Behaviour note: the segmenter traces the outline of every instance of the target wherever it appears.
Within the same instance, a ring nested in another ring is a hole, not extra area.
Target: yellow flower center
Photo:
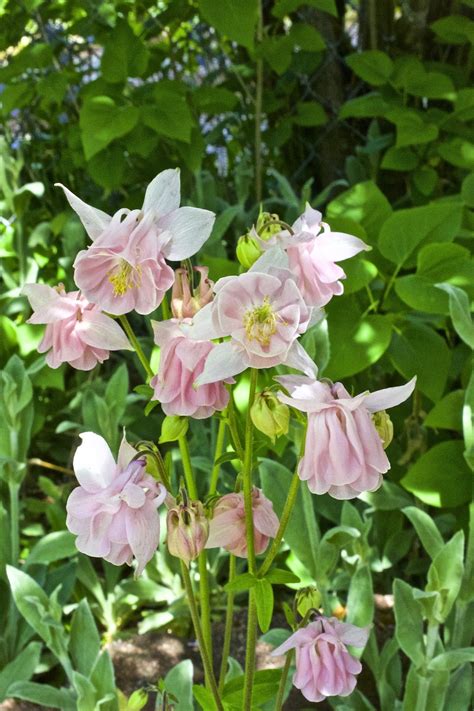
[[[246,333],[249,340],[257,340],[263,346],[269,346],[271,338],[276,332],[277,316],[270,305],[269,298],[265,297],[261,306],[256,307],[247,311],[244,316],[244,324]]]
[[[115,297],[120,297],[126,294],[127,291],[140,286],[141,280],[141,266],[134,267],[124,259],[122,259],[117,267],[114,268],[109,274],[109,281],[113,287],[113,293]]]

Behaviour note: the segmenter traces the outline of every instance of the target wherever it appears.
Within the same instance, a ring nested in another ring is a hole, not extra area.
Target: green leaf
[[[421,392],[425,394],[435,403],[443,394],[446,384],[451,357],[451,353],[444,339],[431,328],[420,323],[404,323],[393,336],[389,351],[390,357],[396,369],[407,379],[417,375],[417,386]]]
[[[425,206],[410,208],[394,212],[385,222],[381,230],[378,245],[382,255],[400,267],[413,253],[421,242],[451,242],[457,234],[461,226],[462,208],[461,203],[433,203]]]
[[[8,697],[20,699],[41,705],[51,709],[59,709],[62,711],[77,711],[75,702],[71,692],[65,689],[57,689],[47,684],[24,681],[17,681],[10,686],[8,690]]]
[[[398,485],[385,479],[381,488],[374,492],[364,492],[359,498],[374,507],[377,510],[386,511],[396,510],[412,504],[412,498]]]
[[[267,632],[270,626],[273,614],[274,600],[273,588],[270,582],[265,578],[263,579],[257,579],[257,584],[252,589],[252,594],[254,595],[257,609],[257,616],[259,625],[262,632]]]
[[[308,52],[319,52],[325,49],[326,44],[322,35],[315,27],[309,24],[301,23],[294,23],[291,27],[289,36],[293,44],[298,49]]]
[[[436,21],[431,24],[431,28],[441,41],[448,43],[455,44],[463,44],[467,42],[474,44],[474,22],[464,15],[451,14]]]
[[[426,513],[420,509],[412,506],[403,509],[403,512],[413,525],[422,544],[428,554],[432,559],[441,551],[444,546],[444,541],[432,518]]]
[[[71,626],[69,649],[70,654],[74,663],[74,668],[87,677],[89,676],[99,654],[100,650],[100,639],[93,616],[90,609],[87,599],[83,598],[76,609],[72,617]]]
[[[258,4],[257,0],[220,0],[218,3],[213,0],[198,0],[198,7],[201,14],[206,21],[220,33],[226,36],[230,39],[247,48],[251,49],[254,44],[254,37],[258,14]]]
[[[66,558],[70,558],[77,554],[77,549],[75,545],[75,539],[77,538],[68,531],[55,531],[40,539],[33,547],[28,557],[27,562],[28,566],[34,563],[43,563],[48,564]]]
[[[116,689],[114,669],[111,658],[107,650],[103,650],[98,657],[90,674],[90,679],[96,691],[99,700],[101,699],[110,698],[112,702],[112,709],[107,707],[107,711],[117,711],[114,703],[116,696]],[[89,711],[88,708],[83,711]]]
[[[201,707],[202,711],[217,711],[217,707],[214,700],[212,693],[204,687],[199,685],[193,685],[193,693],[194,697],[197,701]]]
[[[236,592],[245,591],[254,588],[257,583],[257,579],[256,576],[250,573],[243,573],[243,574],[235,576],[232,580],[227,583],[224,588],[228,592]]]
[[[469,662],[474,662],[474,647],[470,647],[470,648],[456,649],[445,652],[433,658],[428,665],[428,669],[432,671],[445,670],[450,671],[457,668],[457,667]]]
[[[239,100],[237,95],[233,92],[223,87],[203,86],[196,87],[193,93],[193,101],[199,111],[208,114],[213,114],[226,112],[234,109]]]
[[[448,293],[449,297],[449,305],[450,313],[454,328],[461,339],[472,349],[474,349],[474,324],[471,316],[470,305],[470,301],[466,293],[461,289],[450,284],[443,283],[436,286]]]
[[[395,108],[386,113],[385,118],[396,125],[396,148],[402,148],[408,146],[416,146],[422,143],[427,143],[436,140],[439,132],[438,127],[432,123],[427,123],[424,119],[423,115],[414,110],[405,108]]]
[[[437,507],[455,507],[471,501],[471,476],[463,456],[463,442],[456,440],[438,443],[424,454],[410,467],[406,476],[402,478],[400,483],[409,491],[416,495],[420,500],[429,505]]]
[[[173,703],[174,711],[189,711],[193,707],[192,703],[193,691],[193,664],[191,660],[187,659],[182,661],[172,668],[167,674],[164,680],[164,686],[167,691],[175,697],[178,701]]]
[[[462,413],[464,397],[464,391],[457,390],[449,393],[433,407],[423,421],[424,426],[439,429],[445,429],[457,431],[462,431]]]
[[[6,698],[9,687],[16,682],[24,682],[29,680],[33,675],[40,659],[42,645],[38,642],[30,642],[14,659],[4,666],[0,672],[0,702]]]
[[[438,174],[432,167],[423,166],[414,171],[411,177],[415,188],[424,196],[428,196],[432,195],[438,182]]]
[[[467,463],[474,473],[474,370],[471,374],[469,382],[466,391],[462,415],[463,427],[463,433],[465,445],[465,449],[464,456]]]
[[[195,122],[185,97],[175,82],[163,83],[159,82],[153,89],[153,97],[156,102],[151,105],[145,105],[141,107],[141,114],[143,123],[154,131],[160,136],[180,141],[189,144],[191,139],[191,133]]]
[[[366,181],[357,184],[340,194],[327,205],[326,216],[329,223],[332,218],[343,217],[348,218],[361,225],[365,230],[370,244],[375,245],[381,226],[393,212],[390,204],[385,196],[373,181]]]
[[[438,144],[437,149],[439,155],[448,163],[456,167],[468,170],[474,170],[474,143],[460,137],[455,137]]]
[[[84,149],[86,160],[89,160],[115,140],[129,133],[137,124],[139,116],[139,110],[132,106],[117,106],[111,97],[105,96],[95,96],[86,100],[80,112],[80,125],[82,142]]]
[[[282,35],[284,36],[268,37],[264,38],[260,46],[260,50],[263,57],[269,65],[276,73],[281,75],[287,70],[291,63],[293,46],[290,36]]]
[[[445,621],[455,601],[461,587],[464,570],[464,531],[458,531],[443,547],[436,555],[428,571],[428,582],[425,590],[429,592],[434,591],[440,593],[442,601],[441,609],[436,610],[436,618],[437,622],[442,623]]]
[[[262,704],[275,698],[275,694],[282,671],[275,669],[258,670],[254,675],[253,694],[253,704],[257,707]],[[225,684],[223,698],[224,703],[236,707],[243,708],[244,675],[231,680]],[[211,707],[206,707],[204,711],[210,711]]]
[[[386,53],[376,50],[367,50],[365,51],[351,54],[346,57],[346,61],[349,66],[354,72],[358,76],[368,83],[376,86],[388,83],[393,71],[394,66],[392,61]]]
[[[347,605],[347,621],[360,627],[364,627],[372,623],[374,614],[374,595],[371,572],[367,563],[359,566],[351,578],[348,594]]]
[[[281,18],[299,9],[303,5],[315,8],[328,13],[336,17],[338,16],[335,0],[276,0],[271,13],[276,17]]]
[[[300,582],[300,578],[293,573],[287,570],[277,569],[279,568],[273,568],[267,573],[265,577],[270,583],[275,584],[294,584]]]
[[[465,664],[454,672],[450,677],[449,685],[446,694],[447,702],[443,707],[443,711],[452,711],[452,709],[469,709],[472,703],[472,664]]]
[[[298,102],[296,105],[297,114],[294,118],[294,123],[298,125],[307,127],[324,125],[327,121],[327,115],[320,103],[313,101],[309,101],[307,102]]]
[[[474,172],[465,177],[462,183],[461,194],[463,200],[465,204],[469,207],[474,208]]]
[[[389,346],[392,335],[392,327],[390,319],[381,315],[374,315],[364,316],[360,314],[356,303],[351,297],[335,299],[328,307],[328,318],[329,340],[331,348],[331,355],[329,363],[324,374],[331,379],[336,380],[358,373],[379,360]]]
[[[420,603],[414,598],[412,588],[406,583],[400,579],[396,579],[393,586],[394,592],[394,608],[396,624],[395,635],[402,651],[419,667],[423,664],[425,656],[425,650],[423,638],[423,621]]]
[[[126,399],[128,394],[129,384],[128,370],[124,362],[115,371],[107,384],[105,392],[105,399],[110,409],[114,414],[114,418],[117,424],[119,423],[125,411]]]
[[[294,509],[288,524],[284,539],[292,551],[303,564],[311,576],[316,580],[319,572],[317,552],[320,535],[313,507],[312,495],[306,486],[300,486],[298,492]],[[275,461],[263,458],[260,463],[260,475],[262,487],[265,494],[272,502],[278,517],[282,513],[287,497],[292,474],[287,468]]]
[[[108,33],[101,62],[101,71],[105,80],[112,83],[124,82],[130,77],[138,77],[143,75],[147,68],[149,59],[149,52],[142,40],[135,35],[127,22],[123,21],[117,24],[113,31]]]
[[[399,147],[392,146],[385,153],[381,163],[381,168],[387,170],[394,170],[403,172],[412,170],[417,167],[419,160],[418,156],[411,148],[407,147],[397,148]]]
[[[352,259],[345,262],[343,267],[346,274],[346,278],[343,283],[344,285],[344,294],[347,295],[354,293],[366,287],[374,280],[378,273],[377,267],[371,262],[358,255]]]
[[[347,101],[343,104],[340,110],[339,115],[341,119],[348,118],[369,118],[383,116],[389,110],[390,106],[379,93],[373,92]]]

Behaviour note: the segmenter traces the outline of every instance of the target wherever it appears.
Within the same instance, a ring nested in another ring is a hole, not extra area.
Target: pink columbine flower
[[[234,382],[232,378],[195,386],[196,379],[203,371],[207,358],[216,346],[209,340],[198,341],[190,339],[187,334],[190,322],[172,319],[164,322],[152,322],[156,344],[161,348],[159,371],[150,383],[154,391],[153,399],[159,401],[165,414],[170,415],[190,416],[197,419],[210,417],[216,411],[221,411],[228,405],[229,393],[223,382]]]
[[[198,272],[200,281],[198,287],[193,289],[191,288],[188,270],[184,268],[175,269],[175,281],[173,285],[171,301],[171,308],[173,315],[176,319],[181,319],[192,318],[196,313],[213,299],[213,288],[214,284],[208,277],[208,267],[198,266],[193,268],[194,271]]]
[[[214,509],[213,516],[210,522],[209,537],[206,544],[206,548],[222,547],[234,555],[241,557],[247,557],[245,514],[244,499],[243,493],[230,493],[219,499]],[[266,498],[261,490],[254,487],[252,493],[252,502],[254,529],[254,545],[256,555],[261,554],[266,550],[270,538],[274,538],[279,528],[279,521],[273,509],[272,502]]]
[[[297,630],[281,645],[272,652],[272,656],[279,656],[292,649],[296,649],[296,671],[293,677],[293,683],[296,688],[300,689],[304,697],[311,702],[319,702],[330,696],[347,696],[352,693],[356,685],[356,675],[360,673],[362,666],[359,660],[350,654],[346,645],[363,648],[367,641],[370,629],[357,627],[351,624],[341,622],[334,617],[321,617],[302,628]]]
[[[310,324],[312,312],[306,305],[296,284],[287,270],[272,267],[269,259],[268,271],[256,271],[265,267],[263,256],[247,274],[222,278],[216,283],[214,290],[216,295],[213,302],[198,312],[193,320],[192,337],[211,339],[230,336],[230,340],[217,345],[207,359],[205,369],[196,382],[202,384],[226,378],[242,372],[248,367],[260,369],[284,364],[307,373],[313,373],[316,367],[297,340]]]
[[[307,205],[305,211],[292,226],[293,235],[286,229],[268,239],[259,241],[263,250],[278,246],[286,251],[288,258],[288,266],[307,304],[314,307],[321,307],[327,304],[334,295],[342,295],[344,288],[340,280],[346,278],[346,274],[336,262],[345,260],[364,250],[372,249],[357,237],[341,232],[332,232],[329,226],[323,222],[321,213]]]
[[[127,349],[132,349],[122,329],[113,319],[101,312],[99,307],[88,302],[78,291],[66,293],[63,285],[53,288],[44,284],[26,284],[21,292],[27,296],[34,312],[27,322],[31,324],[46,324],[45,334],[37,349],[41,353],[47,352],[46,361],[51,368],[57,368],[65,361],[78,370],[91,370],[98,363],[104,362],[109,356],[109,351]]]
[[[138,452],[123,438],[116,463],[106,442],[102,437],[91,432],[81,434],[82,442],[76,451],[73,462],[74,471],[80,485],[72,491],[67,502],[67,528],[77,536],[76,543],[78,550],[90,556],[103,558],[114,565],[131,564],[134,556],[138,563],[136,575],[140,575],[156,550],[160,540],[160,520],[157,510],[167,496],[165,488],[146,473],[144,459],[132,460]]]
[[[309,379],[302,376],[282,376],[277,379],[290,393],[290,397],[279,392],[279,400],[309,414],[304,455],[299,464],[298,471],[300,479],[306,481],[311,492],[317,494],[329,493],[333,497],[339,499],[352,499],[367,491],[375,491],[382,483],[382,475],[390,469],[390,463],[385,453],[382,442],[370,414],[396,406],[406,400],[414,390],[416,377],[402,386],[383,389],[372,393],[366,392],[352,398],[341,383],[332,384]]]
[[[178,169],[161,171],[147,187],[144,202],[141,210],[122,209],[111,216],[86,204],[65,187],[61,185],[72,208],[76,211],[93,243],[89,248],[80,252],[75,261],[75,282],[89,300],[100,305],[103,310],[114,315],[124,314],[134,310],[142,314],[151,313],[161,302],[165,293],[173,285],[174,273],[164,259],[180,261],[194,255],[210,235],[215,216],[213,212],[191,207],[180,207],[180,178]]]

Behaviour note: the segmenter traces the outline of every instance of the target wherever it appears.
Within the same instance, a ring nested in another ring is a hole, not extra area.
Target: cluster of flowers
[[[228,384],[247,368],[263,369],[284,365],[304,373],[276,378],[285,391],[269,397],[265,392],[251,415],[257,427],[270,402],[273,426],[260,425],[271,437],[287,428],[289,406],[307,414],[306,448],[297,472],[312,492],[345,500],[378,488],[390,465],[384,450],[390,440],[390,422],[384,410],[403,402],[414,389],[414,380],[403,386],[351,397],[342,384],[317,379],[317,368],[297,339],[323,316],[322,309],[333,296],[343,293],[344,272],[337,263],[369,248],[357,237],[329,230],[320,213],[308,206],[302,216],[291,226],[264,216],[238,246],[248,271],[211,283],[206,267],[194,267],[201,279],[198,288],[192,288],[192,273],[182,267],[173,271],[166,261],[184,261],[196,254],[210,235],[215,217],[210,211],[180,206],[179,171],[166,169],[148,185],[142,210],[119,209],[112,217],[92,207],[64,188],[66,196],[93,242],[75,258],[74,277],[79,291],[66,293],[61,284],[55,288],[33,283],[24,288],[34,311],[29,323],[48,324],[39,348],[53,369],[64,362],[85,371],[104,361],[112,350],[132,348],[116,318],[131,311],[148,315],[157,308],[170,288],[173,319],[152,323],[156,343],[160,348],[160,366],[150,385],[165,414],[205,418],[227,407],[229,396]],[[247,557],[243,494],[235,492],[218,499],[209,521],[201,501],[177,501],[146,470],[146,458],[123,440],[116,464],[105,440],[93,433],[84,433],[73,463],[79,484],[68,500],[67,526],[77,537],[78,550],[118,565],[137,559],[139,575],[157,548],[160,539],[158,506],[167,504],[167,539],[170,552],[189,563],[205,547],[223,547],[237,556]],[[297,672],[293,681],[312,702],[333,694],[346,695],[353,690],[360,663],[348,654],[345,644],[364,646],[368,632],[324,617],[297,631],[277,652],[297,647]],[[262,553],[280,525],[271,503],[258,488],[253,490],[253,517],[256,554]]]

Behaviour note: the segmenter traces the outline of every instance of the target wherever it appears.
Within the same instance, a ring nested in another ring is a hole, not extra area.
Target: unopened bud
[[[200,274],[200,281],[198,287],[194,289],[191,288],[188,270],[184,268],[180,268],[175,271],[175,281],[172,288],[171,307],[173,315],[177,319],[191,318],[204,306],[212,300],[213,296],[213,282],[208,279],[208,268],[198,266],[193,269]]]
[[[256,230],[260,238],[265,241],[271,238],[275,234],[282,231],[282,225],[278,214],[274,214],[266,212],[260,212],[257,221]]]
[[[162,424],[161,433],[159,440],[159,444],[161,444],[178,440],[180,437],[185,435],[189,427],[188,418],[175,415],[167,415],[164,419]]]
[[[253,227],[247,234],[241,236],[238,241],[236,251],[236,255],[239,262],[245,269],[250,269],[257,260],[262,255],[262,250],[259,244],[258,237]]]
[[[290,414],[288,406],[280,402],[276,395],[270,391],[264,391],[257,394],[250,411],[252,422],[257,429],[267,435],[274,443],[276,438],[284,434],[288,434]]]
[[[316,586],[309,586],[298,591],[296,595],[296,608],[299,614],[302,618],[311,610],[318,610],[321,603],[321,594]]]
[[[201,502],[197,501],[190,501],[177,505],[168,511],[167,518],[167,543],[169,552],[182,560],[188,565],[190,561],[196,559],[205,546],[209,535],[209,522],[205,514],[204,508]]]
[[[376,430],[383,444],[384,450],[388,447],[392,440],[394,431],[392,422],[386,411],[383,410],[372,414],[372,420]]]

